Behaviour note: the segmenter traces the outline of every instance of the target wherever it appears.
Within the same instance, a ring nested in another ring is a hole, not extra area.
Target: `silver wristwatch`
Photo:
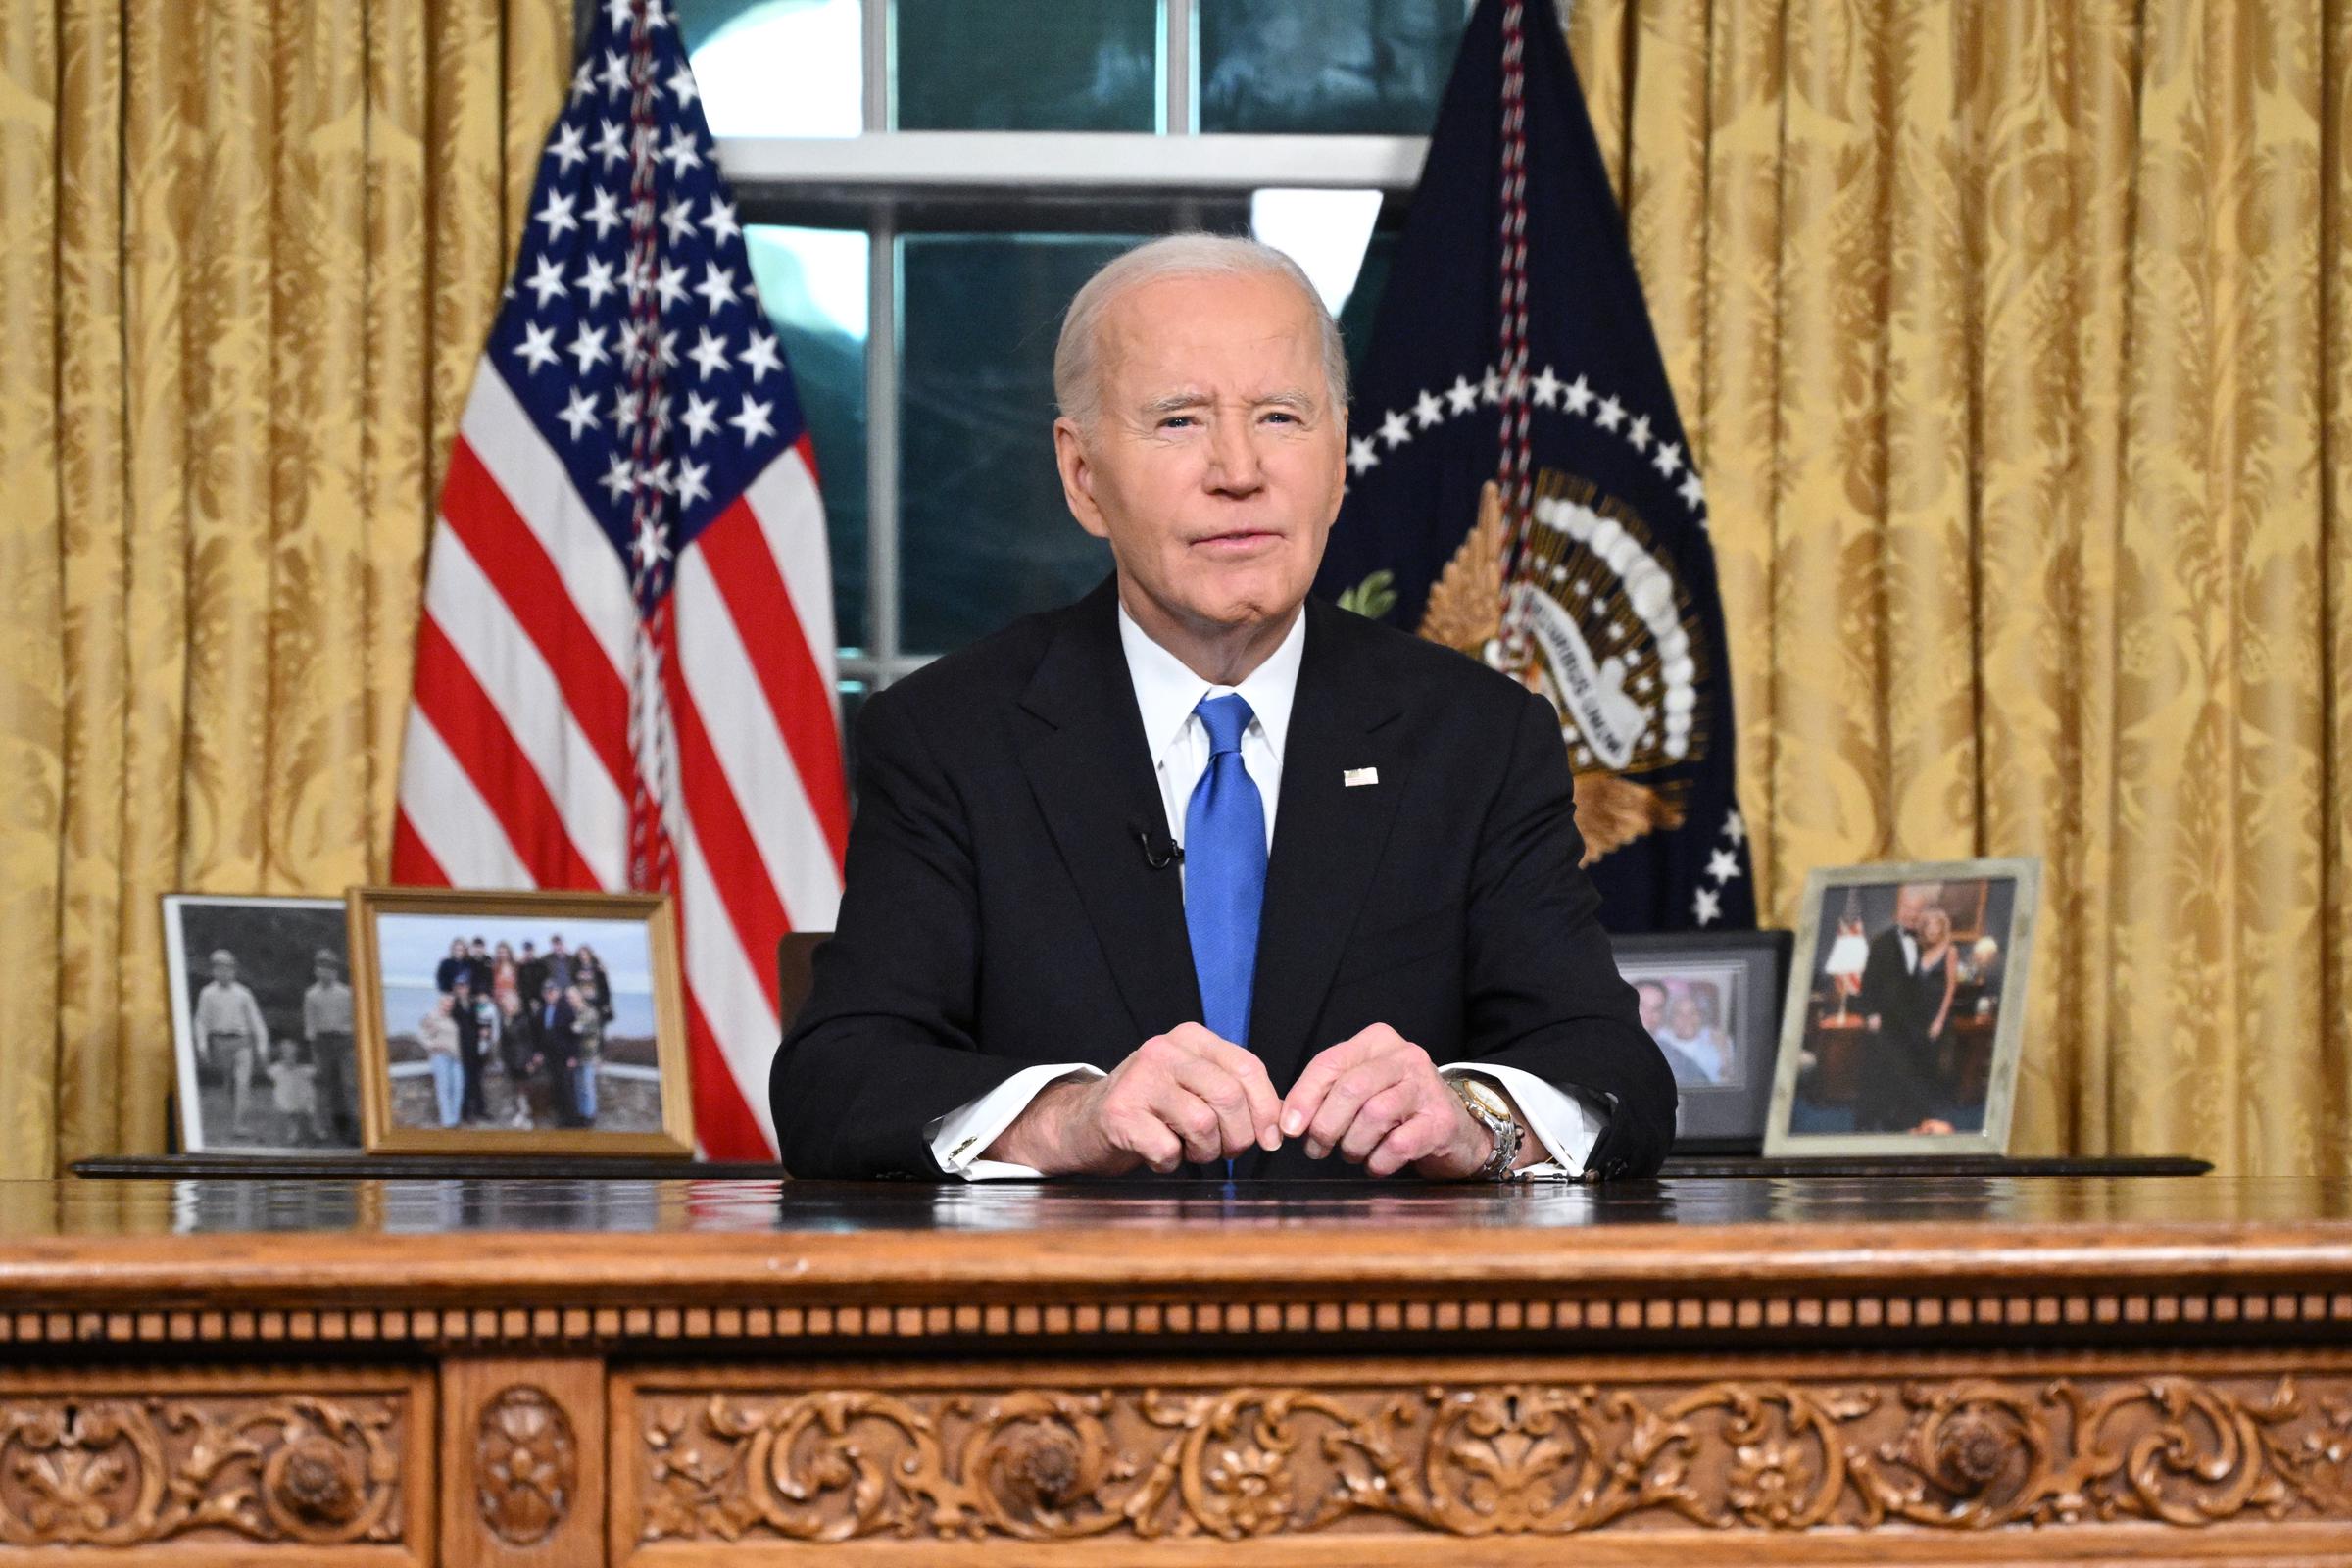
[[[1448,1078],[1448,1083],[1470,1116],[1491,1134],[1494,1149],[1485,1162],[1474,1175],[1474,1179],[1499,1181],[1511,1178],[1525,1132],[1504,1099],[1487,1084],[1464,1075]]]

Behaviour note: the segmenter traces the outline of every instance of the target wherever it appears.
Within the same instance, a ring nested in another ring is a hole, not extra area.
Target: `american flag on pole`
[[[775,950],[787,930],[831,929],[849,822],[834,697],[834,634],[826,540],[811,452],[789,368],[755,295],[745,244],[677,32],[661,0],[609,0],[545,150],[514,274],[480,363],[450,459],[428,566],[395,830],[393,877],[410,885],[668,891],[679,908],[698,1139],[712,1157],[768,1157],[775,1147],[763,1086],[780,1034]]]

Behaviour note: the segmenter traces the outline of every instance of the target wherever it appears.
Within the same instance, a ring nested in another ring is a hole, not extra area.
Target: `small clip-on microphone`
[[[1155,833],[1149,827],[1141,823],[1133,823],[1131,827],[1137,838],[1148,867],[1155,871],[1183,861],[1184,855],[1183,849],[1163,833]]]

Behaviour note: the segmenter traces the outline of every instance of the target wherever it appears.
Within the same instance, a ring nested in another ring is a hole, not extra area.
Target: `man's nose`
[[[1210,433],[1211,462],[1207,480],[1210,490],[1231,494],[1249,494],[1262,487],[1264,475],[1250,421],[1244,418],[1213,418]]]

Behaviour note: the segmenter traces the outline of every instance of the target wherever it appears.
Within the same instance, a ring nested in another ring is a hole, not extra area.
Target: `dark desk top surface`
[[[616,1297],[648,1283],[704,1292],[867,1289],[886,1294],[1016,1284],[1081,1294],[1103,1286],[1245,1281],[1298,1286],[1375,1280],[1569,1283],[1637,1290],[1644,1281],[1915,1278],[1986,1283],[2095,1275],[2109,1281],[2221,1279],[2352,1290],[2352,1185],[2315,1180],[1947,1177],[1736,1180],[1692,1177],[1595,1188],[1563,1184],[1432,1187],[1304,1183],[1188,1189],[1043,1184],[940,1185],[694,1181],[445,1180],[0,1183],[0,1298],[173,1290],[195,1275],[226,1286],[307,1293],[382,1290],[427,1280],[452,1293],[597,1289]]]
[[[1690,1177],[1594,1187],[1563,1183],[1430,1186],[1334,1181],[1210,1185],[1009,1183],[956,1184],[785,1182],[723,1180],[330,1180],[0,1182],[0,1247],[38,1238],[153,1238],[333,1232],[389,1236],[524,1233],[818,1236],[870,1234],[1206,1230],[1226,1234],[1511,1229],[1622,1231],[1656,1228],[1959,1226],[2112,1229],[2296,1226],[2352,1233],[2352,1183],[2292,1179],[1927,1176],[1745,1179]]]

